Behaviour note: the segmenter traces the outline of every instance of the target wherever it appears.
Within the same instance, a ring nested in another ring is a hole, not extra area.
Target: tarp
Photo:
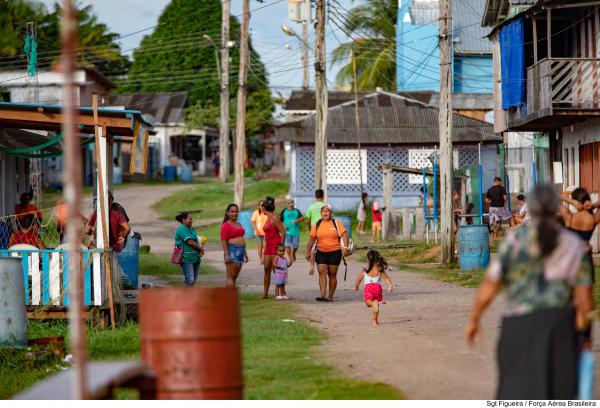
[[[510,108],[514,108],[526,103],[526,81],[524,45],[525,42],[524,17],[519,17],[508,23],[500,29],[499,36],[501,60],[502,100],[502,107],[505,111]]]

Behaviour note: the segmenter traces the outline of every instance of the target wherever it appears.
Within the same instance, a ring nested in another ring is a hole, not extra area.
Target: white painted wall
[[[566,191],[570,191],[579,186],[580,175],[579,172],[579,146],[595,142],[600,142],[600,119],[595,119],[563,128],[562,129],[563,138],[562,143],[563,165],[563,174],[564,178],[563,189]],[[568,158],[564,155],[568,152]]]

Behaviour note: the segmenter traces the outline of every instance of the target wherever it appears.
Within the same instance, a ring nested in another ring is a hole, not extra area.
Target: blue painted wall
[[[459,56],[455,55],[454,60],[454,92],[461,93],[493,93],[493,61],[492,56],[485,55],[479,56]]]

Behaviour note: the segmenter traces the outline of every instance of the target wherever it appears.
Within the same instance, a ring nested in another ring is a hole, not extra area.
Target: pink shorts
[[[377,283],[369,283],[364,286],[364,300],[365,302],[369,300],[373,301],[374,300],[378,300],[380,303],[382,300],[382,288],[381,284]]]

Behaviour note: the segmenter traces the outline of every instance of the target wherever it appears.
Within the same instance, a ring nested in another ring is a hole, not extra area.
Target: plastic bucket
[[[164,181],[176,181],[177,167],[175,166],[165,166],[164,169]]]
[[[242,225],[245,230],[245,238],[253,238],[255,237],[254,232],[254,227],[251,221],[251,219],[253,211],[251,210],[244,210],[239,212],[238,218],[238,222]]]
[[[125,246],[122,251],[118,255],[118,259],[119,265],[131,284],[131,288],[124,287],[123,289],[138,289],[139,263],[139,254],[141,235],[135,232],[127,238]]]
[[[346,230],[348,238],[352,238],[352,221],[351,217],[347,216],[335,216],[335,214],[333,218],[343,224]]]
[[[183,182],[192,182],[192,167],[190,166],[186,166],[181,168],[181,173],[180,180]]]
[[[22,268],[22,257],[0,257],[0,297],[2,304],[0,308],[0,346],[26,346],[28,341],[27,322],[25,299],[24,272]]]
[[[157,399],[243,399],[243,386],[240,336],[241,332],[237,288],[227,288],[190,287],[192,288],[166,288],[142,290],[140,296],[140,333],[142,358],[157,375]]]
[[[467,271],[486,268],[489,263],[490,257],[490,245],[488,225],[459,225],[458,236],[459,264],[461,270]]]

